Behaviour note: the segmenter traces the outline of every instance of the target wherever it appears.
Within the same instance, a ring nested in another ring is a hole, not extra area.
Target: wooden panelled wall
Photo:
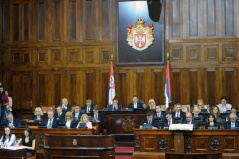
[[[86,98],[90,98],[102,108],[106,106],[108,100],[109,62],[111,55],[116,59],[117,37],[117,0],[1,0],[0,13],[0,51],[1,69],[0,78],[6,89],[13,98],[15,109],[28,109],[32,100],[32,109],[40,105],[48,105],[59,104],[63,97],[69,98],[69,104],[83,104]],[[170,53],[173,101],[172,105],[177,102],[194,105],[199,97],[211,105],[220,102],[221,95],[227,95],[229,103],[239,107],[239,86],[238,82],[239,76],[238,52],[239,38],[239,0],[165,0],[165,8],[166,52]],[[132,96],[136,94],[147,103],[150,98],[154,98],[157,104],[164,104],[165,100],[164,94],[165,66],[119,66],[115,65],[115,76],[117,97],[124,108],[131,101]]]

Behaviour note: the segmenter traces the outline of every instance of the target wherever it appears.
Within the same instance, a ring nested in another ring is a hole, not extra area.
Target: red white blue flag
[[[114,99],[116,95],[115,88],[114,72],[113,65],[112,61],[111,60],[110,73],[109,88],[109,95],[108,104],[112,104],[113,103],[113,99]]]
[[[169,103],[172,102],[172,98],[171,87],[170,70],[170,64],[169,60],[167,60],[166,73],[165,88],[165,93],[166,101],[165,106],[166,104],[166,110],[169,106]]]

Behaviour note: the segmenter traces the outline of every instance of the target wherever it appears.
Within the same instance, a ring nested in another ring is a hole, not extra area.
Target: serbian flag
[[[171,86],[170,71],[170,64],[169,60],[167,60],[166,73],[165,88],[166,105],[166,110],[169,106],[169,104],[172,100]]]
[[[116,95],[115,91],[115,87],[114,74],[113,64],[111,60],[110,70],[110,74],[109,87],[109,93],[108,104],[112,104],[113,103],[113,99],[114,99]]]

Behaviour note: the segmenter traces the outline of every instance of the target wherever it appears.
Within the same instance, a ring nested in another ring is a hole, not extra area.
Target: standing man
[[[128,109],[133,109],[131,110],[138,109],[143,109],[143,104],[139,102],[138,103],[138,98],[135,94],[132,99],[132,102],[128,105]]]

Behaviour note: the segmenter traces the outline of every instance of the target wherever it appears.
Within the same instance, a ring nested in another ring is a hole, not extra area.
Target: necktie
[[[60,117],[60,114],[58,114],[58,117]]]
[[[95,117],[96,119],[97,120],[98,120],[98,116],[97,113]]]
[[[90,107],[88,107],[88,109],[87,113],[91,112],[90,111]]]
[[[171,123],[169,119],[168,121],[168,125],[169,127]]]
[[[52,120],[51,118],[49,123],[48,128],[52,128]]]
[[[190,121],[187,121],[187,124],[190,124]]]
[[[176,117],[179,117],[179,113],[178,112]]]
[[[160,115],[161,114],[157,113],[157,117],[160,117]]]

